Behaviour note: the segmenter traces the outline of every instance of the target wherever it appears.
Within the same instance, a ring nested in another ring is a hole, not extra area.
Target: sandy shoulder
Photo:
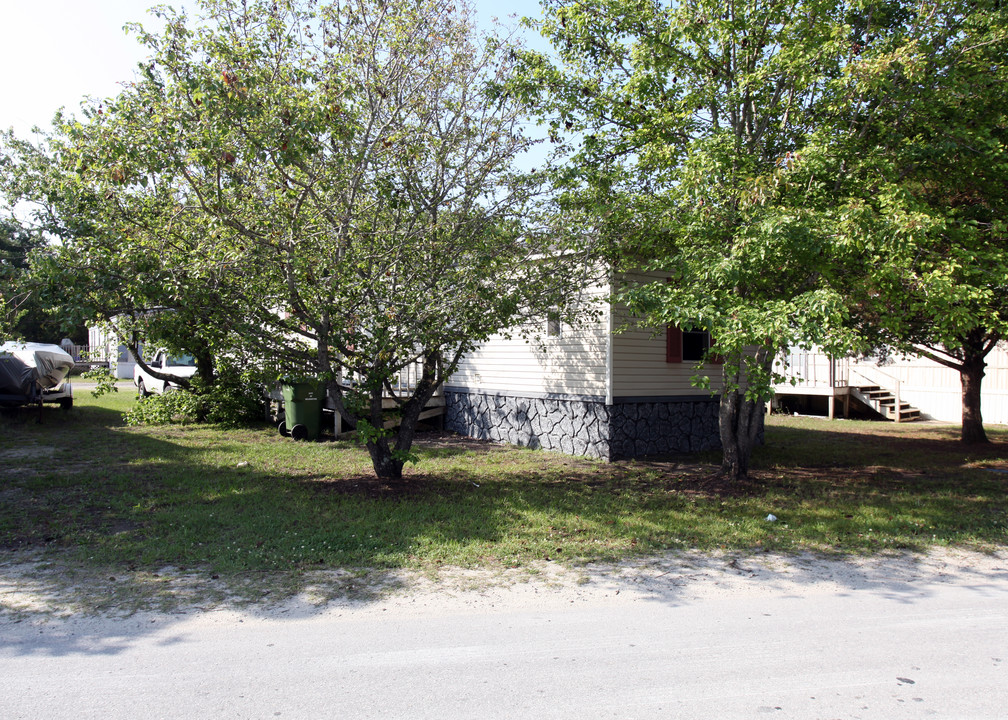
[[[866,592],[908,600],[926,595],[940,585],[970,587],[982,591],[985,583],[1008,580],[1008,550],[986,553],[937,547],[926,554],[901,553],[866,557],[827,557],[812,555],[675,553],[617,563],[574,566],[545,562],[524,569],[483,569],[441,568],[436,574],[407,571],[378,571],[368,572],[322,571],[292,576],[255,576],[226,580],[166,568],[157,573],[85,574],[28,556],[9,556],[0,562],[0,618],[21,619],[34,617],[63,618],[84,615],[125,617],[137,614],[191,615],[208,613],[276,618],[306,617],[329,613],[363,615],[435,615],[498,612],[654,601],[686,605],[739,597],[808,597]]]
[[[532,571],[492,571],[445,569],[435,578],[406,574],[374,579],[393,588],[376,603],[338,597],[325,602],[326,611],[366,613],[456,613],[517,610],[575,605],[656,601],[674,604],[694,604],[730,597],[812,596],[867,592],[909,599],[929,593],[937,585],[981,586],[995,578],[1008,579],[1008,552],[1003,550],[992,554],[939,548],[924,555],[907,553],[870,557],[829,558],[807,554],[792,556],[772,554],[742,555],[711,555],[696,553],[680,553],[614,564],[598,564],[572,568],[550,563],[538,564]],[[276,614],[298,613],[308,605],[318,607],[323,595],[310,586],[290,602],[273,609]]]

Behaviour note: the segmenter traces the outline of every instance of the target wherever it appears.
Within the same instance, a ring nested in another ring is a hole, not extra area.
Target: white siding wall
[[[129,379],[133,378],[135,363],[124,345],[117,344],[117,339],[108,327],[97,326],[88,328],[89,344],[93,349],[103,349],[105,356],[109,358],[111,363],[110,369],[117,379]]]
[[[517,333],[512,337],[495,336],[464,358],[458,370],[446,383],[447,387],[463,387],[474,391],[487,392],[503,391],[514,395],[562,394],[605,398],[607,390],[607,360],[609,327],[608,287],[600,286],[586,290],[586,301],[600,309],[597,320],[573,327],[563,324],[560,337],[546,337],[546,318],[529,329],[533,335],[538,334],[541,338],[527,341]]]
[[[699,373],[695,362],[666,363],[666,331],[642,326],[631,317],[625,307],[618,305],[613,309],[613,325],[615,332],[612,339],[612,393],[614,397],[711,396],[711,391],[693,386],[690,379]],[[712,389],[721,387],[721,366],[708,364],[703,366],[701,373],[710,377]],[[665,279],[662,273],[640,273],[624,276],[628,281],[645,282]]]
[[[516,336],[509,338],[495,336],[467,356],[446,385],[484,392],[505,391],[510,394],[561,394],[598,397],[607,399],[680,396],[711,397],[710,391],[692,386],[691,379],[697,372],[696,364],[688,361],[675,364],[666,363],[665,332],[639,326],[622,306],[609,308],[610,287],[595,287],[587,293],[602,311],[598,320],[585,326],[572,328],[564,325],[561,337],[543,337],[544,348]],[[707,364],[702,371],[711,377],[714,389],[720,387],[721,366]],[[659,274],[641,275],[635,278],[663,277]],[[545,318],[536,330],[545,333]]]

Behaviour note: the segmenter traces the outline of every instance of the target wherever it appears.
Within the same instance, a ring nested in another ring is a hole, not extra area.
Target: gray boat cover
[[[0,346],[0,394],[9,394],[29,396],[33,394],[33,385],[45,390],[58,387],[63,381],[74,365],[72,357],[56,345],[36,343],[6,342]]]

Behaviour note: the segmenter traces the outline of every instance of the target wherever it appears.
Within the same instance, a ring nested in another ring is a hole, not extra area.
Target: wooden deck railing
[[[806,351],[796,351],[782,357],[779,362],[783,365],[781,374],[787,378],[786,382],[788,386],[795,387],[828,388],[846,387],[849,383],[849,372],[850,360],[846,358],[838,359],[831,355]]]
[[[390,383],[392,394],[397,398],[409,397],[414,391],[423,372],[423,362],[420,358],[400,369]],[[344,376],[341,382],[345,387],[353,387],[361,382],[355,372]],[[443,396],[443,386],[439,386],[433,397]]]

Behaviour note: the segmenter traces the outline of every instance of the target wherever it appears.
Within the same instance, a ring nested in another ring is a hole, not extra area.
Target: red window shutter
[[[680,328],[668,324],[666,331],[666,363],[682,363],[682,332]]]

